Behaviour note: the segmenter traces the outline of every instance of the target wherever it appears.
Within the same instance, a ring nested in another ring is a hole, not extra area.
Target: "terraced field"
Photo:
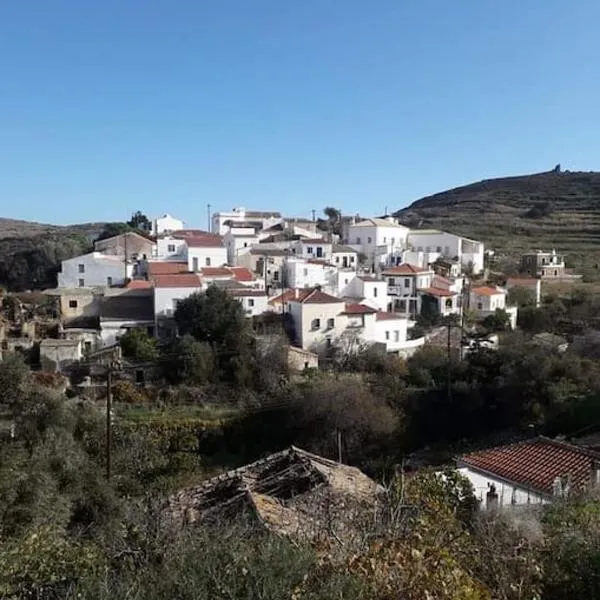
[[[569,265],[583,272],[587,279],[597,279],[600,275],[598,268],[600,261],[600,172],[571,172],[565,171],[487,180],[457,188],[418,200],[408,207],[395,213],[403,223],[411,226],[438,228],[479,239],[499,253],[515,256],[524,251],[540,248],[551,249],[566,253]]]

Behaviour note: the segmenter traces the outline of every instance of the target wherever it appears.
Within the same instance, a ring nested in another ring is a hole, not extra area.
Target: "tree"
[[[106,239],[129,232],[134,229],[127,223],[121,222],[113,222],[106,225],[104,229],[101,233],[96,239],[96,241],[100,241]]]
[[[0,403],[5,404],[13,405],[20,400],[25,392],[30,381],[30,370],[21,354],[15,353],[4,355],[4,357],[0,363]]]
[[[200,385],[205,384],[213,380],[215,363],[213,350],[209,343],[197,341],[191,334],[187,334],[175,340],[173,344],[167,347],[163,364],[165,378],[173,384],[184,383],[191,385]]]
[[[120,338],[119,342],[125,357],[140,361],[153,361],[157,359],[159,354],[156,339],[149,335],[145,329],[139,328],[132,328]]]
[[[489,331],[494,332],[500,332],[507,331],[510,327],[510,317],[506,311],[502,309],[497,309],[494,313],[485,317],[482,322],[483,327]]]
[[[327,227],[330,232],[337,235],[341,235],[341,213],[339,210],[332,207],[325,207],[323,211],[327,218]]]
[[[241,304],[225,291],[215,286],[210,286],[206,292],[193,294],[178,303],[174,316],[180,335],[188,334],[200,342],[205,342],[212,348],[219,374],[225,380],[240,384],[248,384],[252,376],[253,362],[251,329]]]
[[[510,289],[508,293],[508,301],[510,305],[516,305],[520,308],[532,306],[535,306],[536,300],[534,292],[529,288],[521,286],[515,286]]]
[[[148,217],[140,211],[136,211],[127,223],[129,227],[145,232],[151,232],[152,224]]]

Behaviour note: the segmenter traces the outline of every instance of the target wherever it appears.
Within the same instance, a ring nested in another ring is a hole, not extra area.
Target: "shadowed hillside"
[[[484,241],[487,247],[508,255],[516,255],[521,251],[539,248],[554,248],[567,254],[569,265],[581,270],[587,278],[597,279],[597,265],[600,261],[600,172],[564,172],[554,171],[531,175],[486,180],[426,197],[395,213],[403,223],[412,226],[440,228]]]
[[[0,285],[16,291],[28,289],[42,289],[56,286],[56,276],[61,260],[89,251],[92,246],[92,242],[104,229],[106,223],[94,223],[65,226],[57,226],[10,219],[0,218]]]

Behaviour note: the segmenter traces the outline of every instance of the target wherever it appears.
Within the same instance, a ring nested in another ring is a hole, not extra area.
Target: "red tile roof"
[[[185,242],[188,247],[223,247],[223,239],[221,236],[213,234],[207,234],[202,236],[195,236],[185,237]]]
[[[149,289],[155,286],[152,281],[136,279],[137,280],[131,280],[126,286],[127,289]]]
[[[459,459],[459,466],[465,466],[476,469],[525,488],[548,494],[552,494],[552,485],[555,478],[570,475],[572,489],[584,489],[590,482],[593,461],[600,461],[600,454],[574,445],[542,437],[539,437],[522,442],[472,453]]]
[[[241,289],[237,289],[227,290],[229,294],[235,297],[266,297],[266,292],[263,290],[256,290],[240,288]]]
[[[371,275],[357,275],[358,278],[364,282],[375,282],[382,281],[375,276]]]
[[[170,236],[177,239],[185,239],[189,237],[197,237],[217,235],[218,234],[213,234],[207,231],[198,229],[181,229],[171,233]]]
[[[368,314],[372,314],[378,311],[368,306],[362,304],[350,303],[346,303],[345,309],[342,314],[355,315]]]
[[[452,284],[451,280],[445,277],[444,277],[437,274],[433,276],[432,281],[432,287],[441,288],[448,288]]]
[[[240,282],[248,282],[253,281],[256,279],[254,275],[251,270],[245,267],[230,267],[230,271],[231,270],[235,279]]]
[[[148,262],[148,274],[151,276],[156,275],[173,274],[184,273],[188,271],[188,266],[186,262],[179,262],[159,261],[154,262]]]
[[[157,275],[152,278],[156,288],[200,288],[202,284],[199,275],[196,273],[182,273],[180,274],[173,274]]]
[[[485,296],[490,296],[494,295],[503,294],[504,291],[493,287],[485,286],[480,287],[472,288],[471,292],[476,295]]]
[[[231,272],[230,268],[226,267],[204,267],[199,270],[202,276],[207,278],[216,277],[233,277],[233,273]]]
[[[404,263],[395,267],[385,269],[383,272],[384,275],[390,274],[393,275],[409,275],[425,273],[431,272],[430,270],[407,263]]]
[[[376,321],[384,320],[388,320],[405,319],[408,317],[401,313],[388,312],[382,311],[376,312]]]
[[[432,287],[428,288],[418,288],[418,291],[427,295],[439,297],[449,297],[458,295],[457,292],[453,292],[445,289],[439,288],[435,288]]]
[[[325,293],[317,289],[309,289],[307,290],[299,290],[299,297],[291,299],[291,301],[296,301],[305,304],[324,304],[343,303],[343,300],[334,296]]]
[[[297,291],[299,296],[301,292],[306,292],[311,290],[297,290],[291,288],[284,291],[284,292],[274,297],[269,300],[269,304],[275,305],[276,304],[283,304],[295,299],[296,297],[296,291]]]
[[[304,243],[311,244],[332,244],[332,242],[330,242],[322,238],[307,238],[303,239],[298,240],[304,244]]]

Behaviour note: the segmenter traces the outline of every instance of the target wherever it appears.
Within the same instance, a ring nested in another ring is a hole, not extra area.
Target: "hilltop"
[[[566,253],[569,265],[583,271],[587,277],[596,278],[596,264],[600,262],[600,172],[551,172],[486,180],[456,188],[417,200],[408,207],[395,213],[401,222],[412,227],[433,227],[450,231],[484,241],[487,246],[503,254],[514,256],[523,251],[539,248],[553,248]]]
[[[56,286],[56,273],[62,260],[91,250],[93,240],[105,229],[106,223],[91,223],[63,226],[51,225],[12,219],[0,218],[0,285],[16,291],[27,289],[41,289]]]

